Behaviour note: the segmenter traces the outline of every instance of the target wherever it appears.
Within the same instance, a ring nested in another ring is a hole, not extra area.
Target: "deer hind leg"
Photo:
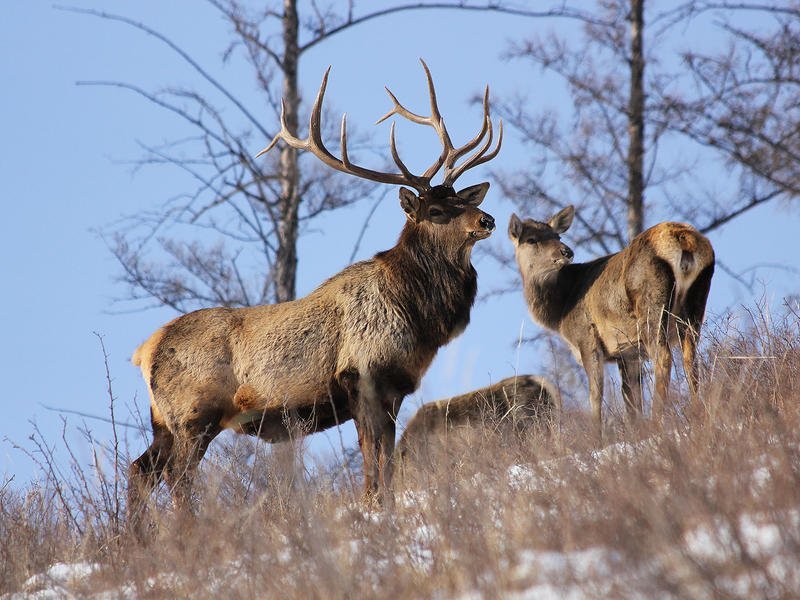
[[[672,365],[672,356],[668,338],[669,321],[671,317],[668,311],[665,307],[659,319],[658,329],[651,353],[654,363],[654,388],[652,413],[655,420],[662,421],[667,404]]]
[[[681,316],[677,321],[677,331],[681,341],[684,367],[688,381],[690,394],[692,401],[697,401],[698,397],[699,377],[696,361],[696,351],[707,299],[714,270],[713,264],[703,270],[692,285],[687,294]]]
[[[666,406],[672,365],[672,358],[669,343],[669,327],[673,319],[672,312],[676,290],[675,279],[672,269],[666,261],[660,260],[652,264],[654,272],[650,282],[638,290],[638,297],[635,308],[638,325],[646,342],[648,354],[653,363],[654,377],[654,385],[652,405],[652,415],[655,420],[662,420]]]
[[[181,426],[175,434],[172,457],[166,467],[164,477],[170,489],[175,509],[184,516],[192,514],[191,502],[192,488],[197,468],[211,442],[221,431],[220,420],[222,415],[220,410],[211,410],[195,418]]]
[[[145,524],[147,513],[147,503],[150,496],[157,487],[163,478],[165,470],[172,459],[174,446],[174,437],[165,424],[155,421],[151,408],[151,419],[153,431],[153,441],[149,448],[130,465],[129,472],[127,495],[127,515],[129,527],[140,540],[144,537]]]
[[[637,358],[624,357],[617,360],[619,370],[622,383],[622,393],[625,404],[626,412],[629,421],[633,421],[642,416],[643,410],[643,403],[641,382],[642,382],[641,360]]]

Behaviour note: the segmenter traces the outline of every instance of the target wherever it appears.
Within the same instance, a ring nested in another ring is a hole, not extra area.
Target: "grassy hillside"
[[[778,598],[800,597],[800,313],[795,302],[778,318],[755,309],[743,319],[723,318],[707,326],[701,359],[704,379],[700,403],[694,404],[676,390],[674,410],[663,427],[647,421],[627,426],[610,411],[604,445],[593,444],[584,412],[565,409],[554,436],[535,431],[522,439],[500,438],[486,431],[461,441],[448,456],[409,477],[392,511],[369,510],[361,506],[358,470],[338,464],[306,469],[286,453],[270,453],[268,447],[244,439],[215,449],[203,463],[196,520],[175,516],[163,489],[153,503],[157,521],[150,543],[143,546],[125,534],[123,518],[126,451],[111,444],[90,468],[74,460],[58,468],[52,444],[40,446],[41,479],[24,490],[8,482],[0,489],[0,597],[193,597],[253,598],[484,597],[555,598],[571,597]]]

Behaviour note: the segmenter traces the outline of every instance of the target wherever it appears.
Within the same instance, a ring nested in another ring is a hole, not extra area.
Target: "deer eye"
[[[532,244],[536,244],[537,242],[538,241],[534,238],[527,238],[529,239],[525,240],[525,243]]]
[[[432,217],[438,217],[444,215],[443,211],[438,208],[432,207],[429,210],[429,215]]]

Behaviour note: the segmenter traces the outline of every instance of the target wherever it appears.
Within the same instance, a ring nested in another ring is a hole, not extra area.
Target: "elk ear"
[[[518,240],[522,232],[523,225],[522,222],[516,214],[517,213],[512,213],[510,220],[508,229],[508,233],[509,237],[513,240]]]
[[[399,192],[400,204],[409,219],[417,223],[417,212],[419,209],[420,202],[418,196],[412,191],[404,187],[401,187]]]
[[[480,184],[474,185],[460,190],[457,194],[460,200],[466,204],[473,206],[477,206],[481,204],[489,188],[489,182],[485,182]]]
[[[575,209],[573,205],[569,205],[554,215],[550,220],[548,224],[556,233],[560,234],[567,230],[572,224],[575,213]]]

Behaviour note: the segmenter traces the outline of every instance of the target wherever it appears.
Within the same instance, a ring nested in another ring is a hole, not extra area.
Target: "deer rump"
[[[581,362],[581,354],[575,341],[570,313],[577,303],[582,303],[602,344],[607,362],[629,355],[637,355],[648,359],[648,352],[662,335],[670,345],[682,342],[676,323],[689,323],[698,328],[703,316],[710,277],[713,273],[714,257],[710,244],[692,227],[683,223],[665,222],[646,230],[621,252],[586,263],[565,265],[560,274],[564,281],[573,281],[572,292],[562,307],[565,317],[558,328],[570,344],[577,360]]]

